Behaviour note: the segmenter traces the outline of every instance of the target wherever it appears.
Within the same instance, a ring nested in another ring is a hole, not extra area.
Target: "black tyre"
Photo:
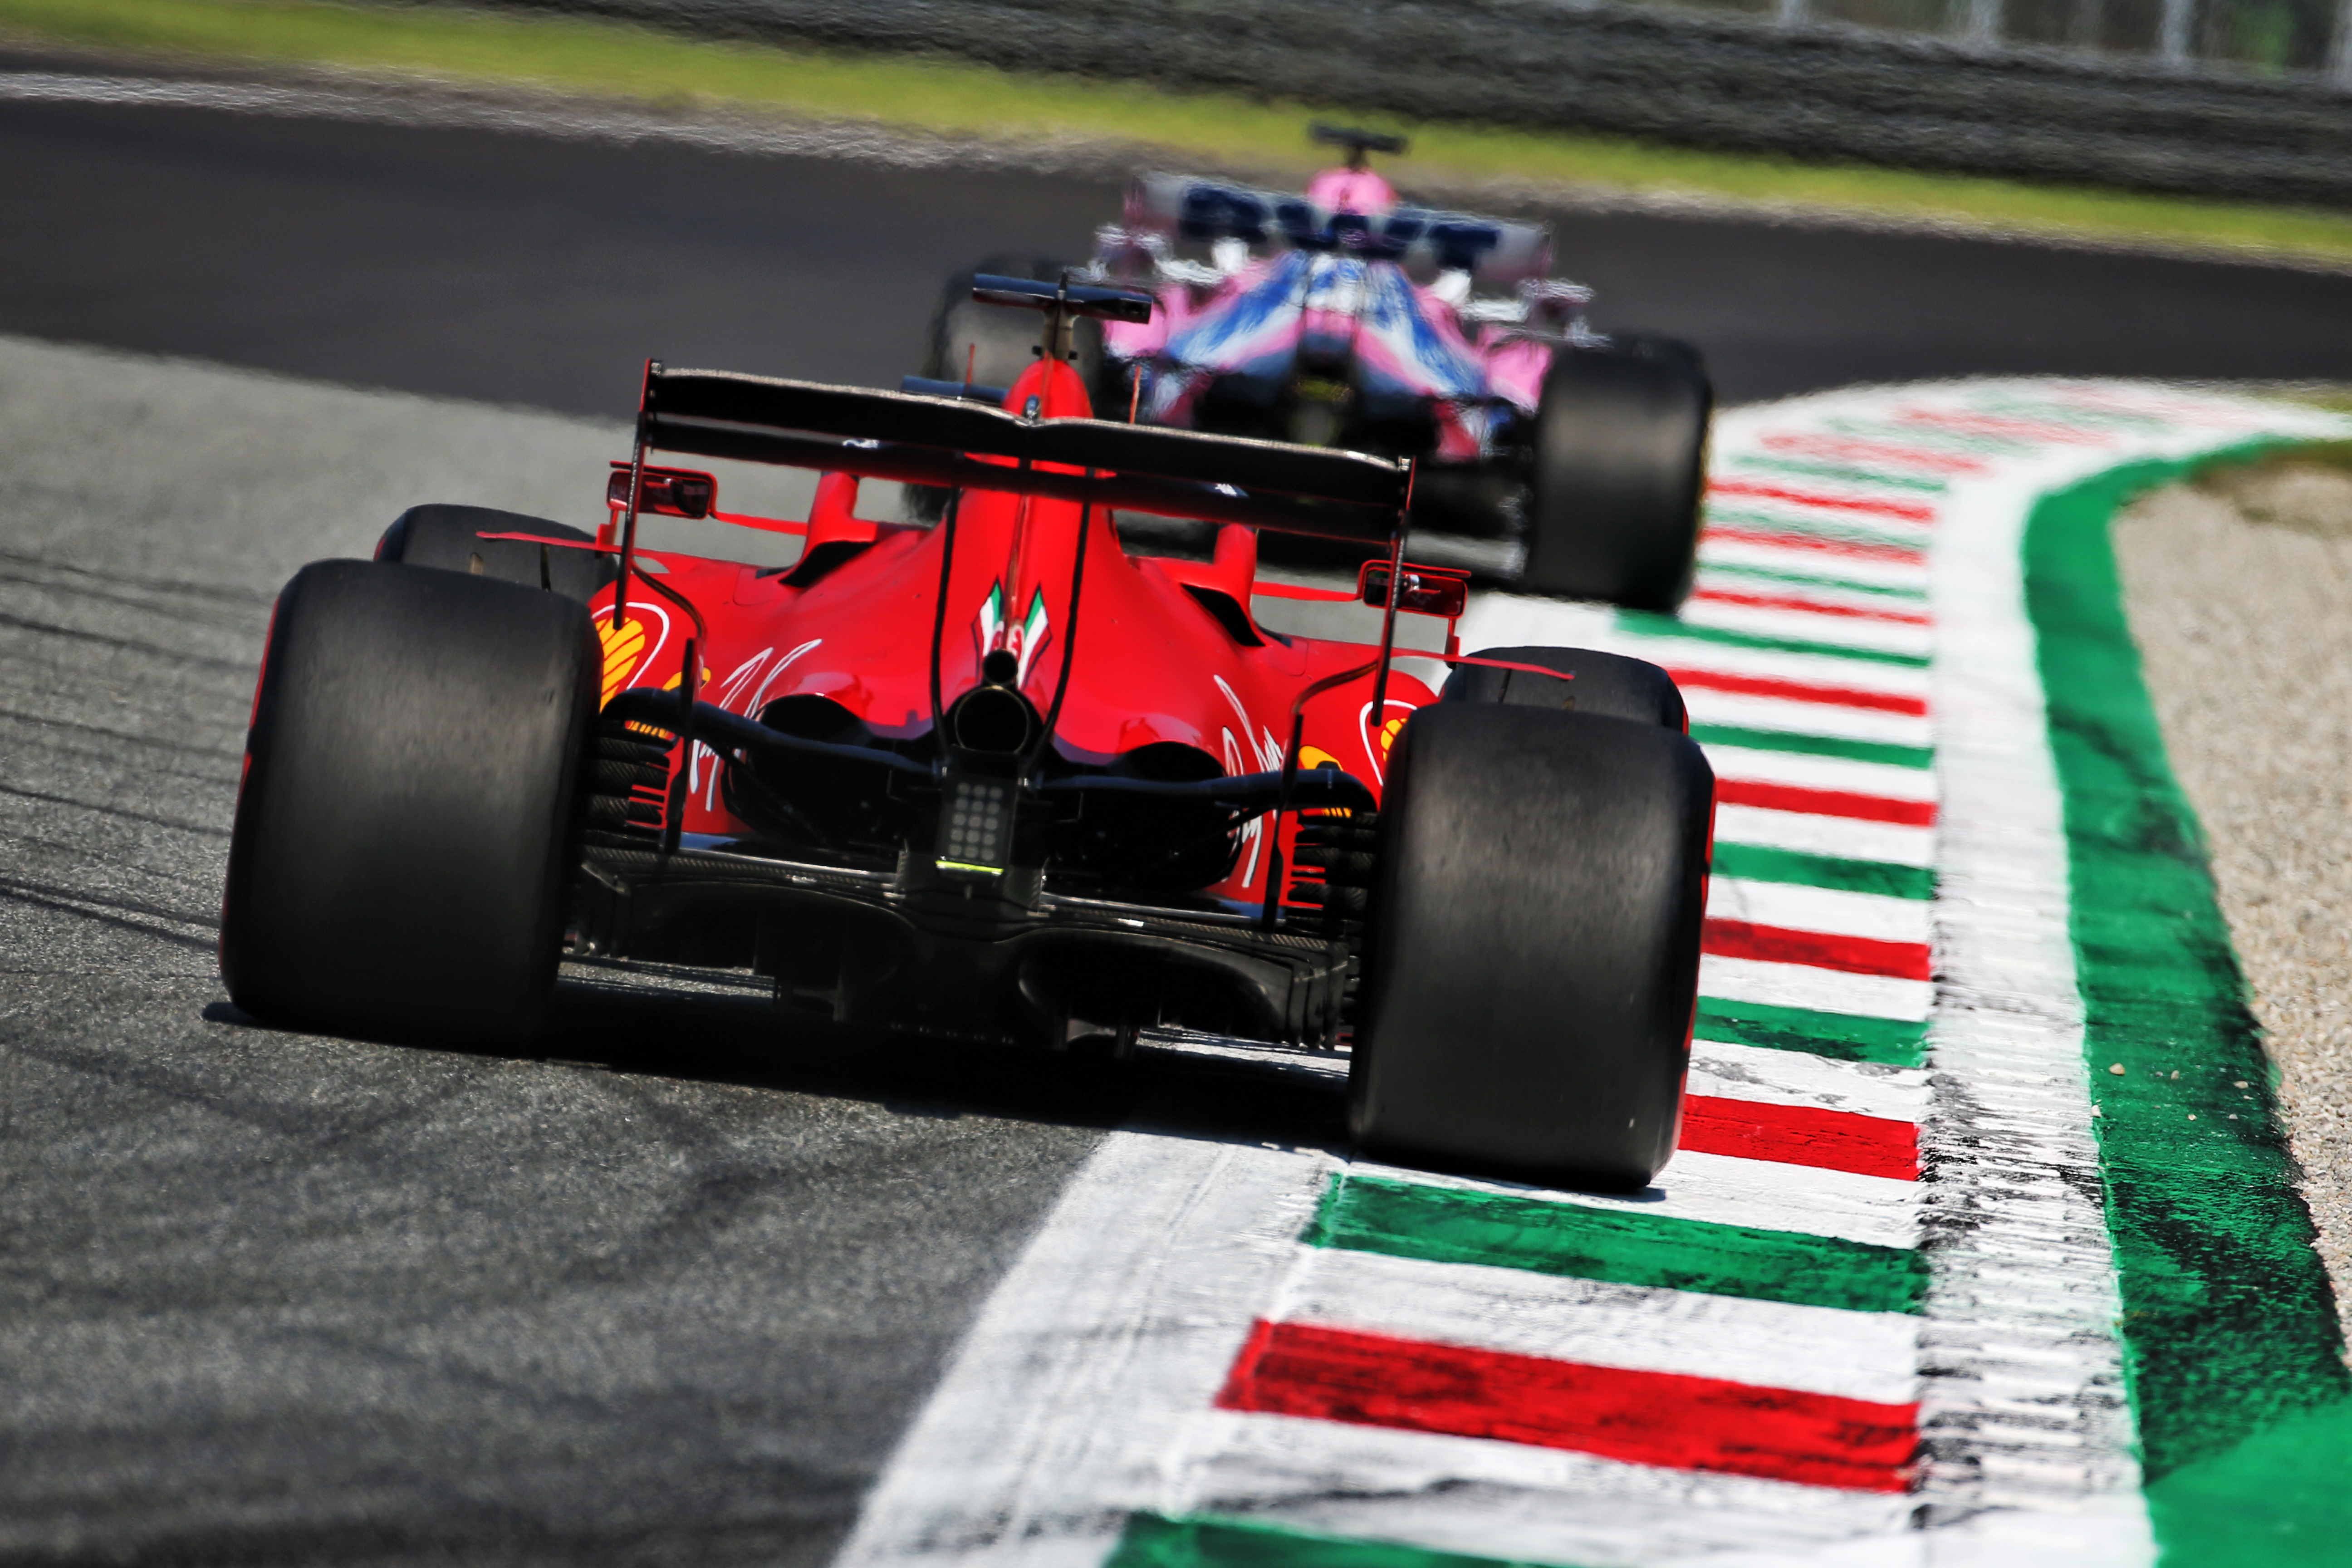
[[[1555,355],[1536,416],[1535,449],[1528,510],[1528,558],[1518,584],[1529,592],[1604,601],[1642,610],[1672,611],[1688,590],[1695,557],[1713,391],[1695,350],[1672,339],[1622,337],[1606,349],[1563,349]]]
[[[551,591],[585,602],[614,581],[618,571],[612,558],[588,551],[540,544],[525,540],[485,538],[486,534],[522,533],[593,544],[593,535],[575,528],[519,513],[467,505],[430,504],[410,508],[382,535],[374,557],[380,562],[438,568]]]
[[[1408,1161],[1498,1171],[1568,1184],[1638,1190],[1665,1163],[1676,1138],[1696,987],[1713,778],[1696,744],[1664,726],[1603,716],[1487,704],[1440,703],[1420,709],[1400,734],[1381,812],[1350,1089],[1351,1127],[1365,1146]]]
[[[1440,700],[1571,710],[1628,719],[1685,732],[1687,713],[1675,683],[1664,669],[1646,661],[1597,650],[1539,647],[1480,649],[1474,658],[1559,671],[1559,679],[1528,671],[1466,664],[1457,667],[1444,684]]]
[[[579,767],[592,739],[600,668],[586,606],[553,593],[442,571],[334,560],[304,567],[279,595],[268,637],[234,824],[223,919],[221,969],[236,1005],[271,1022],[381,1037],[510,1038],[533,1030],[557,970]]]

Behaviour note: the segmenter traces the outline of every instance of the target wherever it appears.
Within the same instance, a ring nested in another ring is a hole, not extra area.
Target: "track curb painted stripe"
[[[1719,467],[1759,451],[1847,443],[1937,476],[1932,517],[1901,572],[1855,531],[1783,517],[1769,550],[1718,525],[1703,544],[1701,582],[1780,583],[1793,598],[1899,583],[1945,654],[1916,675],[1878,658],[1868,617],[1809,616],[1800,636],[1685,637],[1655,619],[1494,596],[1475,605],[1467,642],[1588,644],[1687,663],[1695,739],[1727,751],[1724,771],[1799,792],[1717,815],[1723,884],[1696,1032],[1691,1131],[1659,1187],[1631,1198],[1551,1192],[1349,1162],[1334,1152],[1111,1133],[987,1310],[844,1548],[843,1564],[1323,1562],[1415,1568],[1486,1560],[1580,1565],[1708,1562],[2104,1566],[2172,1557],[2249,1470],[2223,1472],[2283,1426],[2155,1478],[2144,1499],[2133,1405],[2156,1386],[2137,1331],[2117,1331],[2136,1263],[2111,1249],[2093,1103],[2068,887],[2083,882],[2028,610],[2026,521],[2041,499],[2149,461],[2177,465],[2246,440],[2343,434],[2352,422],[2281,405],[2119,384],[2011,383],[1874,390],[1727,415],[1717,435]],[[1801,1400],[1776,1453],[1729,1464],[1705,1439],[1710,1399],[1774,1401],[1777,1387],[1913,1413],[1867,1428],[1856,1470]],[[1854,1346],[1915,1344],[1915,1393],[1837,1361],[1841,1315]],[[1934,814],[1934,826],[1841,814],[1846,795],[1885,813]],[[1819,474],[1779,487],[1817,497],[1857,479]],[[2305,1397],[2305,1422],[2340,1407]]]

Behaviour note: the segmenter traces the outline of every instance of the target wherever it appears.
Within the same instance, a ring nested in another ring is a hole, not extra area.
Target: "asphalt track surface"
[[[1102,1066],[779,1030],[761,993],[574,965],[545,1035],[510,1057],[293,1035],[268,1029],[225,1001],[213,963],[218,894],[252,674],[275,585],[306,559],[361,552],[415,486],[448,487],[514,508],[582,521],[618,430],[601,425],[0,338],[0,425],[10,451],[0,507],[0,653],[18,679],[0,721],[0,1561],[51,1563],[822,1563],[965,1323],[1102,1129],[1140,1116],[1194,1136],[1334,1138],[1332,1102],[1244,1066]]]
[[[467,499],[579,520],[646,354],[844,381],[887,382],[909,364],[941,274],[992,249],[1070,254],[1117,200],[1109,184],[195,113],[0,106],[0,638],[14,680],[0,708],[0,1557],[27,1562],[822,1562],[972,1311],[1102,1128],[1139,1117],[1194,1137],[1324,1141],[1338,1131],[1328,1100],[1233,1068],[1104,1068],[810,1035],[778,1038],[755,996],[574,969],[547,1037],[512,1058],[283,1035],[227,1006],[212,965],[217,889],[252,668],[275,585],[305,559],[358,552],[409,501]],[[1690,219],[1569,217],[1560,226],[1573,271],[1604,289],[1603,323],[1660,327],[1700,342],[1733,399],[1853,381],[2020,369],[2216,377],[2344,377],[2352,357],[2352,278]],[[418,397],[38,345],[34,338],[184,356]]]
[[[194,110],[0,103],[0,331],[174,353],[331,380],[613,417],[629,413],[643,357],[849,383],[891,384],[919,358],[923,326],[947,274],[996,252],[1079,258],[1119,206],[1117,182],[563,142],[494,132],[268,119]],[[1599,289],[1598,323],[1672,332],[1701,345],[1727,402],[1852,384],[1979,374],[2049,373],[2206,379],[2340,379],[2352,375],[2352,276],[1701,216],[1552,215],[1563,271]]]

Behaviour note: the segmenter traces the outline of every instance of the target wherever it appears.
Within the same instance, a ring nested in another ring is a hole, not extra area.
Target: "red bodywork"
[[[1256,531],[1239,522],[1222,525],[1212,562],[1133,557],[1123,552],[1108,510],[1055,497],[965,489],[957,519],[938,677],[946,703],[980,683],[982,658],[999,648],[1018,659],[1018,689],[1045,713],[1071,652],[1071,587],[1083,526],[1089,531],[1075,654],[1052,742],[1066,763],[1093,768],[1159,742],[1197,748],[1234,775],[1281,770],[1301,699],[1313,685],[1354,668],[1364,673],[1304,699],[1298,766],[1334,764],[1379,791],[1389,743],[1407,715],[1436,693],[1402,668],[1386,677],[1384,724],[1373,721],[1374,647],[1261,632],[1250,612],[1257,560]],[[779,572],[662,551],[641,558],[617,626],[608,588],[593,603],[604,652],[604,699],[630,689],[676,689],[688,637],[699,638],[699,698],[748,719],[789,696],[830,699],[884,741],[917,741],[932,730],[931,642],[948,531],[859,518],[855,477],[825,473],[805,526],[715,513],[721,520],[806,533],[800,564]],[[1066,364],[1041,359],[1011,388],[1003,407],[1045,418],[1091,416],[1085,384]],[[683,833],[736,839],[753,830],[728,810],[714,752],[692,747]],[[1254,908],[1265,900],[1271,861],[1262,816],[1243,825],[1231,873],[1203,893]],[[617,544],[619,510],[599,543]],[[667,595],[689,601],[700,626]],[[646,587],[651,571],[667,595]]]

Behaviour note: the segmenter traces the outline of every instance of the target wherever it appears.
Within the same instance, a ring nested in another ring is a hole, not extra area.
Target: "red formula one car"
[[[1599,334],[1584,321],[1591,290],[1551,277],[1551,237],[1542,226],[1409,205],[1364,160],[1368,152],[1402,152],[1402,139],[1320,125],[1315,135],[1348,148],[1348,163],[1321,172],[1302,194],[1269,193],[1194,175],[1147,174],[1133,184],[1122,224],[1097,232],[1097,253],[1078,281],[1145,287],[1156,303],[1150,319],[1077,331],[1070,347],[1102,403],[1150,423],[1413,458],[1420,467],[1413,521],[1426,549],[1440,531],[1454,558],[1528,590],[1671,611],[1686,590],[1693,567],[1713,391],[1696,350],[1650,333]],[[990,402],[1028,360],[1030,345],[992,313],[973,305],[961,274],[934,318],[925,371],[935,391],[969,382]],[[1060,276],[1049,264],[1002,258],[980,271]]]
[[[1584,650],[1511,647],[1461,660],[1435,690],[1391,659],[1398,613],[1461,614],[1463,580],[1401,561],[1409,462],[1094,419],[1081,378],[1050,355],[1023,372],[1001,406],[649,365],[633,460],[616,467],[614,521],[600,538],[480,508],[417,507],[392,527],[373,562],[322,561],[299,572],[278,598],[258,686],[226,879],[221,964],[235,1002],[265,1019],[382,1037],[515,1037],[535,1029],[564,955],[747,969],[772,978],[778,1011],[976,1042],[1122,1047],[1140,1030],[1173,1025],[1298,1050],[1349,1049],[1353,1125],[1366,1143],[1402,1156],[1639,1185],[1674,1147],[1694,1001],[1713,786],[1670,679],[1651,665]],[[721,516],[710,475],[649,460],[657,452],[799,465],[823,472],[798,563],[772,570],[635,547],[638,515]],[[1281,637],[1250,609],[1262,529],[1378,545],[1364,592],[1387,610],[1380,646]],[[1123,553],[1112,509],[1215,523],[1213,558],[1177,562]],[[1004,284],[996,297],[1043,310],[1048,343],[1079,313],[1133,319],[1148,303],[1119,290]],[[933,527],[860,517],[861,477],[939,486],[952,499]]]

